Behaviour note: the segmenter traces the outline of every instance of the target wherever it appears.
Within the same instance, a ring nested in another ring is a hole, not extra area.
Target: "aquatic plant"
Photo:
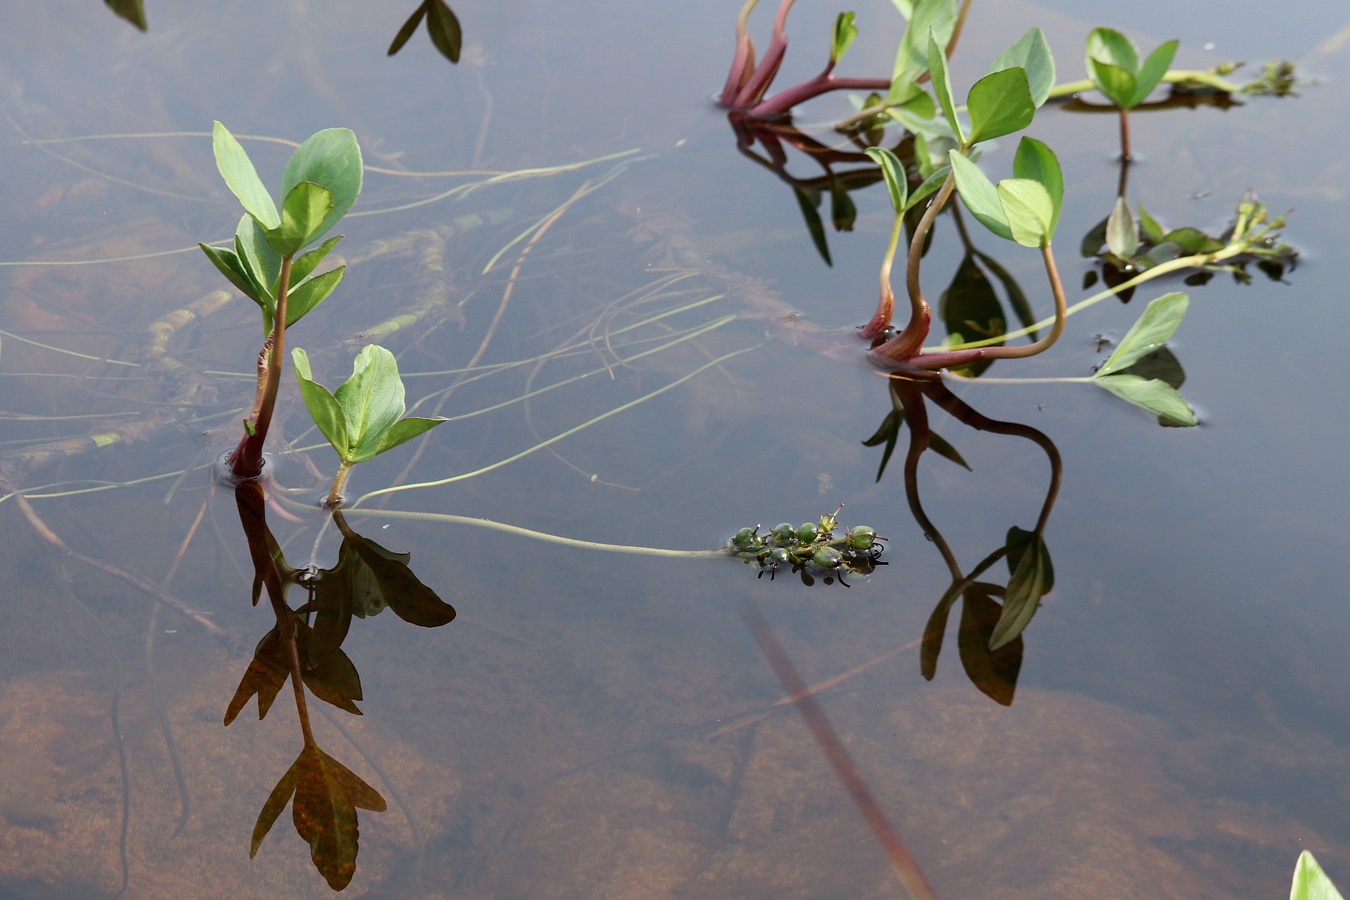
[[[1290,900],[1341,900],[1342,895],[1322,869],[1311,852],[1304,850],[1298,858],[1291,887]]]
[[[304,400],[316,424],[339,455],[340,465],[327,498],[327,506],[335,508],[341,503],[341,493],[351,468],[414,438],[447,420],[443,417],[405,417],[405,392],[393,353],[377,345],[367,345],[354,360],[352,376],[332,393],[313,380],[307,356],[302,348],[292,350],[293,362]]]
[[[299,252],[324,236],[352,207],[361,189],[363,172],[360,150],[353,133],[344,127],[323,130],[310,137],[293,153],[283,172],[280,212],[241,145],[219,121],[213,127],[213,151],[220,174],[246,211],[237,226],[232,250],[199,245],[218,271],[261,308],[265,340],[258,357],[257,387],[252,411],[244,421],[245,433],[227,461],[234,479],[258,478],[263,470],[263,447],[273,416],[281,376],[286,329],[327,298],[342,280],[345,265],[316,275],[314,271],[342,237],[334,236],[307,253]]]
[[[776,525],[765,536],[759,533],[760,526],[740,528],[727,543],[727,550],[731,555],[759,568],[758,578],[767,572],[773,581],[780,567],[800,576],[803,583],[810,587],[818,576],[828,585],[837,580],[842,586],[849,587],[844,574],[867,575],[886,562],[879,560],[886,538],[877,535],[872,526],[860,525],[844,529],[841,536],[835,536],[842,504],[833,513],[823,515],[816,521],[794,526],[787,522]]]

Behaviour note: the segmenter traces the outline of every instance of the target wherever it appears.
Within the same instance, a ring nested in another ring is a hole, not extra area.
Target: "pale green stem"
[[[354,517],[358,516],[430,522],[478,527],[561,546],[600,551],[668,558],[695,559],[718,558],[728,556],[725,549],[703,550],[678,550],[580,540],[547,533],[486,519],[436,513],[379,509],[367,509],[351,507],[346,509],[346,515]]]
[[[1114,287],[1106,289],[1067,308],[1064,313],[1066,317],[1128,289],[1163,275],[1191,268],[1198,268],[1240,255],[1251,250],[1247,242],[1240,242],[1211,254],[1197,254],[1179,258],[1160,264],[1141,273],[1133,278]],[[1027,327],[985,339],[942,347],[924,348],[928,353],[940,350],[956,350],[994,346],[1009,339],[1027,335],[1053,324],[1056,317],[1049,317]]]
[[[1240,93],[1242,89],[1240,85],[1223,78],[1212,72],[1200,70],[1170,70],[1161,79],[1161,83],[1176,84],[1197,84],[1228,93]],[[1058,99],[1097,89],[1090,78],[1056,85],[1049,92],[1048,99]]]

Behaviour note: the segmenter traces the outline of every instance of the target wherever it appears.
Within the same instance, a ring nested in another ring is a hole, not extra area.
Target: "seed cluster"
[[[838,527],[837,509],[834,514],[823,515],[817,522],[808,522],[796,527],[786,522],[776,525],[766,534],[760,534],[760,526],[741,528],[728,542],[728,551],[748,564],[758,564],[758,578],[768,571],[772,580],[780,568],[787,568],[809,586],[818,576],[828,585],[836,581],[848,588],[844,574],[867,575],[886,562],[879,561],[885,538],[878,536],[872,527],[863,524],[843,530],[842,536],[836,537],[835,532]]]

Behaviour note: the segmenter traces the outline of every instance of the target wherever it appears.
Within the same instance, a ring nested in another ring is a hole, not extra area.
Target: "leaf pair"
[[[352,207],[361,188],[363,171],[360,151],[353,132],[344,128],[325,129],[311,136],[293,153],[284,170],[281,189],[282,205],[280,213],[241,145],[219,121],[213,126],[213,149],[218,168],[227,185],[262,230],[267,243],[281,256],[292,256],[327,233]]]
[[[368,345],[355,358],[352,376],[333,393],[313,380],[307,355],[300,347],[293,350],[292,357],[304,400],[314,421],[347,466],[366,461],[425,432],[446,420],[442,417],[426,418],[415,417],[401,418],[405,410],[405,392],[393,354],[379,345]]]
[[[960,152],[953,150],[949,155],[957,189],[965,205],[976,218],[996,235],[1035,249],[1050,244],[1062,209],[1064,185],[1062,171],[1056,156],[1046,145],[1034,139],[1025,137],[1020,142],[1013,163],[1014,178],[1001,180],[996,187],[976,164]]]
[[[234,250],[216,248],[203,244],[198,244],[219,271],[237,288],[256,303],[263,312],[265,332],[272,332],[276,309],[282,257],[266,239],[264,230],[251,215],[245,214],[241,219],[236,230]],[[345,265],[317,275],[312,272],[342,238],[338,235],[296,258],[292,266],[287,305],[286,327],[291,326],[331,294],[345,275]]]
[[[1155,48],[1141,64],[1137,47],[1127,36],[1110,28],[1098,27],[1088,34],[1085,53],[1085,68],[1096,89],[1122,110],[1132,109],[1142,103],[1162,79],[1171,63],[1179,43],[1176,39],[1166,42]]]
[[[993,62],[988,73],[973,85],[967,96],[968,128],[959,120],[945,55],[935,33],[930,33],[927,47],[929,69],[936,98],[961,148],[966,151],[974,144],[1022,130],[1030,124],[1037,108],[1045,102],[1054,83],[1054,63],[1040,28],[1033,28]]]
[[[1192,426],[1197,424],[1196,416],[1177,390],[1162,380],[1129,373],[1128,369],[1163,346],[1180,324],[1190,301],[1185,293],[1173,292],[1153,300],[1122,340],[1115,351],[1093,376],[1093,382],[1113,394],[1158,416],[1163,425]]]

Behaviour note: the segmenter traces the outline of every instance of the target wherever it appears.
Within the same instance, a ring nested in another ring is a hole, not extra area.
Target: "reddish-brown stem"
[[[894,363],[911,364],[918,368],[937,368],[969,362],[964,357],[959,361],[945,361],[935,366],[923,365],[917,360],[930,329],[931,311],[923,295],[919,279],[919,270],[924,243],[936,217],[952,195],[955,187],[955,175],[949,174],[919,221],[911,241],[907,262],[906,284],[911,310],[910,319],[901,333],[875,349],[877,354]]]
[[[884,91],[889,89],[890,83],[889,79],[861,78],[838,78],[833,76],[828,69],[813,78],[780,92],[750,109],[748,115],[755,118],[770,118],[786,114],[795,106],[822,94],[837,90]]]
[[[1132,159],[1129,126],[1128,110],[1123,108],[1119,112],[1120,130],[1121,160],[1127,164]]]
[[[283,256],[279,279],[273,328],[259,357],[259,388],[255,398],[255,407],[245,434],[229,459],[232,475],[237,479],[256,479],[261,475],[263,466],[263,448],[271,422],[281,379],[282,365],[284,357],[288,291],[293,256]]]
[[[1055,303],[1055,320],[1048,334],[1031,344],[1015,346],[997,346],[985,348],[985,358],[997,359],[1025,358],[1041,353],[1055,343],[1063,332],[1067,315],[1067,307],[1065,295],[1049,242],[1041,247],[1042,254]]]

